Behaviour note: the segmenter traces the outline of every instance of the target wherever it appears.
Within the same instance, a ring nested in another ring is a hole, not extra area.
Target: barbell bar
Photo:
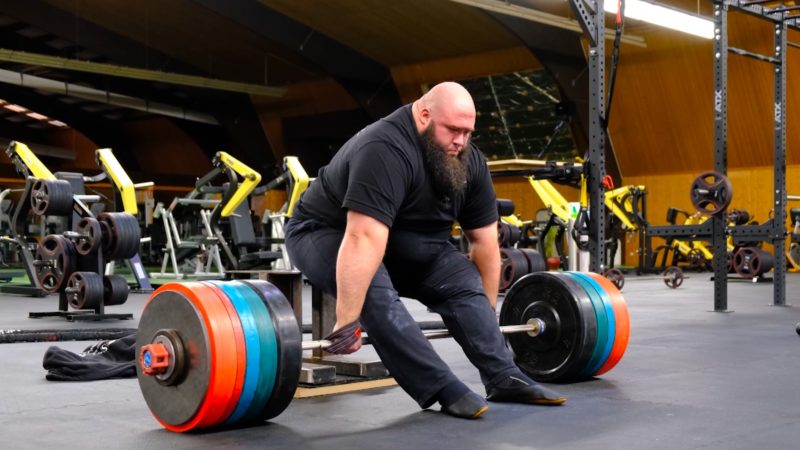
[[[546,325],[542,319],[535,318],[529,319],[528,323],[519,325],[511,325],[499,326],[500,332],[504,334],[521,333],[526,333],[533,338],[544,332]],[[315,341],[303,341],[301,345],[303,350],[315,350],[319,349],[324,350],[332,345],[331,341],[325,340],[319,340]],[[425,338],[429,340],[447,338],[452,337],[448,330],[443,329],[441,330],[436,330],[422,331]],[[368,336],[363,336],[361,340],[362,345],[372,345]]]

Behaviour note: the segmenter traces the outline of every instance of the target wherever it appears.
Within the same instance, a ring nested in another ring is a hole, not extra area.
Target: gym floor
[[[486,414],[474,421],[453,418],[433,410],[422,411],[398,386],[323,397],[295,399],[283,414],[262,426],[182,435],[164,430],[150,415],[134,378],[73,383],[46,381],[41,357],[52,344],[78,353],[93,342],[22,343],[0,344],[3,364],[0,368],[0,447],[11,449],[63,447],[87,449],[198,448],[417,448],[504,449],[529,448],[588,449],[770,449],[795,448],[800,440],[800,337],[795,332],[795,323],[800,321],[800,274],[787,275],[788,302],[795,307],[771,307],[773,287],[769,283],[729,282],[728,291],[730,313],[713,313],[713,286],[708,274],[691,273],[679,290],[668,289],[660,280],[628,279],[623,291],[631,316],[631,337],[627,352],[616,368],[599,378],[580,383],[554,386],[568,396],[567,404],[557,407],[493,403]],[[38,299],[7,295],[0,297],[0,330],[25,329],[134,328],[147,294],[133,294],[125,305],[109,308],[108,312],[134,312],[133,321],[69,322],[57,318],[27,319],[29,312],[57,310],[57,297]],[[453,340],[433,340],[434,346],[462,379],[477,392],[484,394],[478,375]],[[406,303],[418,320],[437,319],[414,301]],[[375,358],[369,347],[356,354],[363,359]],[[310,321],[310,305],[305,304],[305,322]]]

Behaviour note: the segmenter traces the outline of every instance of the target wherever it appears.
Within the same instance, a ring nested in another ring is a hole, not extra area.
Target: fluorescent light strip
[[[626,0],[624,12],[626,18],[639,20],[708,39],[712,39],[714,35],[714,25],[712,21],[704,18],[659,5],[639,0]],[[618,3],[616,0],[607,0],[603,3],[605,12],[615,14],[617,13]]]

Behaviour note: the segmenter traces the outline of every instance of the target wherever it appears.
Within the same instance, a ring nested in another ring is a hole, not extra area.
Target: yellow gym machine
[[[174,199],[168,208],[158,204],[155,216],[163,220],[167,239],[161,271],[151,276],[182,278],[188,276],[223,276],[225,271],[238,270],[272,263],[278,260],[285,261],[279,268],[292,268],[282,244],[282,218],[278,227],[278,216],[290,216],[297,201],[308,185],[309,179],[296,157],[285,157],[284,162],[284,173],[262,187],[257,187],[261,180],[260,174],[226,152],[220,150],[211,161],[215,168],[197,181],[194,188],[187,196]],[[279,236],[271,241],[273,249],[269,251],[259,250],[265,244],[256,238],[253,227],[250,208],[247,200],[250,195],[257,195],[288,184],[288,200],[284,211],[269,220],[274,220],[272,227]],[[190,240],[182,239],[173,213],[179,205],[194,205],[200,207],[200,216],[203,223],[203,235],[200,239]],[[190,248],[203,257],[196,261],[194,274],[182,273],[178,264],[179,258],[177,251],[182,248]],[[232,239],[226,239],[221,223],[225,218]],[[228,179],[221,187],[212,184],[221,175]],[[169,264],[173,272],[166,272]]]

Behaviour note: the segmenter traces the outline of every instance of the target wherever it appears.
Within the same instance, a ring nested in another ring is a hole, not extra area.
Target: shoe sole
[[[476,412],[469,418],[474,419],[476,419],[481,416],[481,415],[487,411],[488,411],[489,407],[488,405],[485,405]]]
[[[529,403],[539,405],[554,406],[561,405],[565,403],[567,399],[565,398],[559,398],[554,400],[546,399],[541,399],[533,400],[527,403]]]

